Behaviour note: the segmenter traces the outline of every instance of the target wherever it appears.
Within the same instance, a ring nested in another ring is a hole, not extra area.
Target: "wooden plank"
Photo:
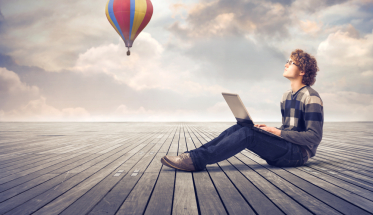
[[[194,185],[193,177],[193,173],[182,171],[177,170],[176,173],[174,193],[173,203],[172,214],[198,214],[198,209],[196,195]],[[179,145],[183,145],[180,147],[179,153],[183,153],[184,151],[194,149],[195,147],[186,128],[184,123],[183,128],[183,137],[180,138],[181,142]],[[187,146],[188,142],[190,144]]]
[[[102,180],[109,175],[115,174],[115,170],[126,161],[137,154],[133,155],[122,154],[118,157],[111,156],[109,160],[101,162],[97,167],[98,171],[90,176],[86,179],[77,185],[70,189],[70,185],[67,192],[60,192],[64,193],[56,199],[52,202],[46,205],[36,212],[34,214],[59,214],[76,201],[79,197],[83,195]],[[152,140],[151,138],[146,144],[143,151],[146,152],[154,145],[149,144]],[[142,156],[147,157],[148,155],[147,153],[141,153]],[[82,205],[78,205],[81,207],[71,207],[74,209],[78,209],[82,207]],[[66,213],[68,213],[69,209]]]
[[[159,161],[160,157],[148,167],[136,185],[125,200],[119,209],[116,214],[143,214],[145,210],[151,194],[153,190],[158,179],[160,169],[161,169],[162,165]],[[166,207],[166,213],[170,207]],[[161,186],[163,185],[165,184],[161,184]]]
[[[93,153],[101,148],[107,147],[104,145],[99,145],[81,152],[84,154],[78,154],[74,157],[66,160],[57,164],[43,169],[38,171],[33,172],[29,174],[0,185],[0,192],[6,190],[34,179],[44,174],[48,173],[53,172],[53,174],[60,174],[68,171],[76,167],[94,159],[95,158],[100,156]]]
[[[237,157],[251,167],[255,171],[263,177],[265,178],[272,184],[285,193],[304,207],[314,214],[341,214],[332,208],[328,205],[314,197],[305,192],[301,189],[293,185],[295,182],[291,180],[288,181],[276,174],[274,174],[284,170],[280,168],[274,168],[276,167],[271,168],[269,167],[271,171],[256,164],[258,163],[246,158],[242,155],[237,155]],[[266,165],[266,167],[270,165]]]
[[[320,200],[329,205],[335,209],[345,214],[367,214],[367,212],[346,201],[342,199],[338,195],[334,196],[333,193],[325,192],[324,188],[318,186],[313,182],[318,179],[307,177],[300,177],[304,180],[300,180],[292,175],[286,172],[292,172],[294,168],[285,168],[287,171],[279,171],[275,172],[290,181],[298,187]],[[261,166],[268,166],[256,156],[248,152],[243,152],[244,155],[260,163]],[[245,158],[241,156],[240,158],[244,160]],[[300,176],[299,174],[295,174],[296,176]]]
[[[162,165],[160,160],[166,153],[161,153],[161,152],[157,154],[157,158],[152,162],[152,166],[156,166],[151,168],[147,169],[148,172],[152,169],[159,172],[160,166],[162,166],[157,180],[148,202],[145,208],[145,214],[171,214],[173,197],[174,192],[175,176],[175,169],[170,168]],[[172,141],[168,152],[167,152],[168,155],[175,156],[178,154],[170,151],[178,148],[181,129],[179,125]],[[129,212],[125,213],[132,213],[132,212],[136,213],[142,210],[133,211],[133,207],[139,207],[137,206],[133,206],[132,203],[128,203],[124,207],[128,209],[121,209]]]
[[[27,153],[28,156],[26,157],[27,156],[20,157],[22,158],[17,161],[18,163],[20,160],[27,159],[27,164],[33,163],[32,162],[32,156],[43,157],[54,156],[52,155],[48,155],[40,154],[41,149],[47,147],[47,149],[54,149],[59,147],[58,145],[64,146],[65,144],[62,145],[58,142],[47,142],[44,144],[48,144],[46,146],[42,146],[39,148],[32,147],[32,150],[23,151],[23,152],[18,151],[18,153]],[[75,140],[70,140],[70,141],[70,143],[72,143],[75,141],[78,141],[79,139]],[[69,140],[63,140],[67,142],[69,141]],[[80,145],[83,143],[79,143]],[[4,161],[3,165],[5,163]]]
[[[145,208],[145,214],[157,214],[162,215],[171,214],[174,189],[175,174],[175,170],[168,168],[168,170],[164,170],[165,168],[163,167],[155,184],[153,192],[148,195],[151,195],[147,206],[141,205],[141,208]],[[140,211],[138,205],[134,205],[126,200],[128,205],[125,205],[122,210],[127,211],[123,214],[131,214],[134,212]],[[132,201],[136,201],[136,199],[140,199],[142,197],[146,199],[147,195],[142,193],[142,195],[138,193],[137,195],[132,197]],[[165,154],[159,154],[156,158],[157,161],[161,159]],[[123,213],[122,211],[118,214]],[[136,208],[136,210],[133,209]]]
[[[48,156],[54,156],[52,155],[33,154],[24,154],[17,159],[17,158],[15,158],[7,160],[7,161],[11,161],[3,164],[1,164],[0,169],[1,170],[7,171],[13,169],[20,167],[21,167],[22,163],[24,167],[24,162],[26,162],[29,164],[31,164],[39,161],[48,158]]]
[[[338,168],[337,173],[333,171],[336,171],[336,167],[328,165],[328,164],[317,165],[313,164],[308,164],[304,166],[308,168],[313,171],[317,173],[323,173],[350,183],[368,190],[373,191],[373,184],[369,182],[371,179],[367,176],[361,174],[360,175],[358,171],[350,171],[346,169]]]
[[[181,127],[182,126],[178,125],[177,130],[175,134],[174,140],[172,142],[169,149],[168,148],[168,153],[177,153],[178,151],[179,144],[178,144],[180,136],[180,131]]]
[[[15,197],[3,203],[0,203],[0,213],[3,211],[8,211],[14,208],[13,212],[17,214],[25,214],[33,212],[50,201],[49,199],[53,199],[69,189],[76,184],[79,183],[96,172],[97,171],[91,171],[91,169],[95,169],[99,166],[103,167],[109,164],[113,161],[117,159],[127,151],[131,149],[131,148],[125,148],[121,151],[109,153],[104,154],[97,159],[96,158],[96,163],[89,163],[88,165],[84,164],[84,165],[77,167],[80,171],[74,171],[74,169],[66,174],[62,174],[50,180],[45,183],[27,191],[22,194]],[[54,187],[53,191],[48,191],[52,194],[48,195],[47,196],[45,192],[49,190]],[[20,205],[26,201],[28,201],[27,203],[21,206]],[[43,193],[45,195],[38,196],[38,195]],[[132,148],[134,148],[137,146],[135,144]],[[81,167],[85,165],[85,169]],[[79,177],[73,177],[77,175]],[[145,140],[149,137],[146,137]]]
[[[174,195],[172,213],[173,214],[198,214],[198,209],[196,197],[194,188],[193,179],[193,174],[188,172],[176,170],[176,175],[175,186]]]
[[[66,160],[66,156],[65,152],[64,154],[60,153],[62,154],[53,154],[46,156],[43,158],[35,162],[35,160],[34,160],[26,165],[21,163],[10,168],[8,169],[7,167],[7,171],[4,172],[4,176],[6,176],[21,172],[26,171],[34,167],[39,167],[46,163],[50,163],[57,160]],[[66,153],[72,151],[73,150],[77,150],[81,151],[92,148],[89,144],[88,146],[81,146],[74,149],[71,149],[70,151],[66,151]]]
[[[349,202],[367,211],[373,211],[373,206],[372,201],[370,201],[364,198],[353,193],[336,186],[330,183],[317,178],[309,174],[296,169],[288,169],[288,171],[318,186],[332,193]],[[363,214],[363,211],[358,213]]]
[[[229,179],[225,175],[217,164],[207,165],[207,171],[211,178],[219,194],[219,195],[223,202],[226,209],[229,214],[256,214],[249,205]],[[199,133],[202,138],[198,138],[200,144],[204,144],[208,141],[212,141],[211,140],[210,136],[203,133],[204,132],[194,131]]]
[[[372,158],[371,158],[373,134],[365,124],[353,123],[352,128],[343,128],[344,124],[325,124],[324,137],[316,157],[309,160],[307,167],[293,168],[272,168],[256,156],[251,158],[246,155],[240,154],[225,161],[207,167],[203,174],[178,171],[161,165],[160,158],[165,154],[176,155],[212,139],[234,123],[48,123],[19,123],[10,125],[0,124],[0,150],[0,170],[4,170],[0,177],[7,178],[6,174],[12,173],[16,178],[0,185],[0,215],[6,211],[13,214],[27,214],[37,211],[70,214],[100,214],[108,212],[114,214],[121,208],[127,208],[124,213],[169,214],[211,214],[211,210],[218,214],[252,212],[260,214],[304,213],[299,209],[293,209],[294,205],[314,214],[334,214],[338,212],[345,214],[356,214],[373,213],[367,204],[372,202],[373,180]],[[146,144],[138,142],[144,134],[150,138],[151,132],[156,140],[149,140]],[[115,140],[133,135],[133,140],[115,143]],[[169,129],[178,129],[177,133],[167,137],[165,131]],[[221,208],[210,209],[216,203],[205,199],[213,197]],[[45,164],[51,161],[56,160],[59,156],[60,162],[50,166]],[[105,166],[113,165],[111,171],[104,172]],[[145,169],[135,173],[136,168],[142,165]],[[122,160],[124,153],[128,154],[128,160]],[[249,207],[249,210],[241,210],[242,206]],[[120,170],[124,170],[118,176],[114,176]],[[138,146],[131,147],[130,143],[136,143]],[[252,171],[241,171],[246,167]],[[25,175],[21,173],[34,169]],[[106,142],[102,147],[98,144]],[[42,208],[57,208],[48,210]],[[165,141],[163,145],[159,140]]]
[[[52,175],[56,175],[56,176],[62,173],[67,172],[75,167],[76,167],[83,164],[88,161],[98,157],[98,155],[94,154],[87,154],[84,156],[78,156],[72,159],[67,160],[64,162],[62,162],[58,165],[53,166],[49,168],[46,168],[38,172],[35,172],[28,175],[17,180],[14,180],[10,182],[0,185],[0,188],[2,191],[7,190],[5,193],[8,192],[15,193],[17,194],[29,189],[33,187],[33,186],[37,186],[40,181],[39,177],[41,177],[45,174]],[[57,174],[47,174],[58,168],[63,169],[65,168],[65,171],[63,171]],[[87,151],[97,150],[101,150],[99,149],[106,146],[101,146],[98,148],[93,148]],[[78,161],[83,160],[83,163]],[[23,186],[18,186],[18,185],[22,185]],[[1,194],[4,195],[4,192]]]
[[[237,169],[226,160],[225,160],[218,163],[219,165],[235,186],[239,191],[240,193],[251,206],[257,214],[283,214],[283,212],[266,196],[249,180]]]
[[[17,148],[22,148],[22,146],[27,147],[26,149],[30,149],[31,147],[29,146],[32,146],[34,148],[38,146],[39,145],[47,143],[45,142],[54,141],[60,141],[61,139],[65,139],[69,137],[62,137],[64,138],[58,137],[34,137],[32,138],[26,138],[21,140],[23,141],[10,142],[5,144],[1,144],[0,147],[1,151],[2,149],[2,154],[8,150],[8,149]]]
[[[242,162],[239,161],[234,157],[227,159],[232,164],[249,180],[275,204],[279,208],[286,214],[312,214],[284,193],[276,188],[273,184],[269,183],[266,179],[256,173],[248,167],[246,165],[242,165]]]
[[[45,163],[41,165],[34,165],[29,168],[29,169],[19,172],[14,172],[14,173],[0,179],[0,184],[2,184],[18,178],[24,176],[25,176],[34,172],[36,172],[60,163],[66,160],[72,159],[73,158],[78,155],[76,155],[74,154],[66,156],[66,155],[55,156],[55,159],[52,159]]]
[[[202,171],[193,173],[193,177],[195,184],[195,189],[196,189],[199,211],[202,214],[227,214],[227,212],[213,183],[209,175],[206,170]],[[198,134],[194,132],[188,127],[188,132],[192,139],[195,145],[195,147],[199,147],[201,145],[196,137]]]
[[[102,181],[82,196],[76,201],[63,211],[61,214],[71,214],[75,213],[80,214],[86,214],[91,211],[94,206],[117,184],[119,180],[121,180],[126,174],[130,174],[137,169],[131,171],[136,163],[141,159],[145,159],[147,160],[154,159],[154,155],[157,153],[150,153],[159,150],[160,145],[153,144],[148,144],[144,149],[143,147],[142,151],[146,151],[146,155],[142,156],[134,156],[127,160],[132,162],[126,162],[120,166],[113,172],[109,175]],[[113,174],[116,174],[119,170],[120,172],[117,177],[113,177]],[[163,144],[167,138],[159,139]],[[139,169],[144,167],[137,166]],[[131,165],[123,165],[129,163]],[[155,156],[155,161],[157,158]]]
[[[371,170],[373,170],[373,168],[371,166],[373,163],[373,161],[371,161],[364,159],[365,160],[360,159],[355,156],[346,155],[340,156],[340,154],[333,153],[332,151],[328,151],[328,153],[318,153],[322,155],[328,156],[328,158],[330,158],[329,156],[334,156],[338,157],[339,162],[345,161],[349,163],[354,163],[356,166],[356,164],[360,165],[365,168]]]
[[[318,161],[325,162],[325,163],[339,167],[350,168],[354,168],[362,172],[364,171],[364,174],[370,176],[373,172],[373,168],[370,167],[365,165],[361,165],[361,164],[363,161],[359,163],[357,162],[351,161],[337,157],[339,158],[334,158],[330,156],[324,155],[321,154],[314,157],[313,160]]]
[[[340,134],[340,136],[344,139],[332,137],[330,138],[323,136],[323,141],[321,142],[328,142],[327,147],[328,145],[331,149],[335,148],[344,153],[352,153],[361,152],[361,155],[367,155],[367,153],[372,151],[372,148],[370,148],[370,143],[371,139],[361,138],[360,139],[358,134],[354,134],[353,140],[348,140],[348,137],[344,134]]]
[[[140,179],[138,183],[140,185],[136,185],[119,209],[116,214],[120,215],[121,214],[141,214],[144,212],[147,202],[149,196],[156,182],[158,177],[158,173],[152,172],[148,173],[144,173]]]
[[[6,190],[6,191],[1,193],[0,198],[0,202],[3,202],[10,198],[28,190],[51,179],[59,175],[57,174],[44,174],[37,178],[37,179],[30,181],[30,183],[23,184],[12,189]]]
[[[180,130],[179,143],[178,151],[178,155],[179,155],[185,152],[186,151],[187,151],[186,141],[185,136],[185,126],[183,125]]]
[[[202,172],[197,172],[193,173],[193,178],[195,183],[195,187],[197,195],[197,199],[200,213],[203,214],[227,214],[227,213],[215,188],[211,180],[211,179],[206,171],[200,171]]]
[[[21,149],[16,149],[10,152],[1,155],[1,160],[0,164],[5,164],[17,162],[24,159],[30,158],[30,156],[35,156],[40,155],[39,152],[41,152],[43,150],[47,150],[52,149],[58,147],[62,147],[62,145],[60,146],[54,146],[56,145],[55,142],[51,142],[51,145],[41,145],[37,147],[32,147],[29,149],[23,149],[26,147],[24,147]],[[13,158],[18,158],[20,155],[20,159],[16,160]],[[23,157],[21,156],[26,156],[24,155],[28,155],[28,157]]]
[[[145,159],[141,159],[132,169],[131,173],[136,170],[141,170],[135,176],[131,176],[131,174],[128,174],[119,181],[105,196],[90,212],[89,214],[115,214],[121,206],[122,204],[127,198],[134,187],[142,176],[146,167],[149,165],[149,161]],[[167,149],[169,147],[172,141],[171,137],[175,135],[171,135],[170,137],[166,139],[163,145],[160,145],[160,149],[158,152],[159,154],[166,144]],[[156,172],[151,172],[154,173]]]
[[[208,171],[211,178],[229,214],[255,214],[255,213],[248,203],[246,201],[241,195],[234,185],[232,183],[221,170],[220,167],[216,164],[212,164],[214,165],[208,165],[207,167],[207,171]]]
[[[65,179],[68,179],[77,174],[67,174],[65,175],[60,175],[50,180],[49,180],[42,184],[24,192],[22,195],[18,195],[4,202],[0,203],[0,213],[2,214],[6,212],[8,212],[12,214],[29,214],[33,212],[35,210],[29,210],[29,209],[28,205],[31,204],[31,206],[35,204],[35,202],[28,200],[37,198],[37,196],[45,192],[45,191],[50,189],[63,183]],[[24,203],[27,202],[27,204],[23,207],[17,207]],[[23,211],[19,213],[18,211]],[[15,209],[12,211],[10,210]]]
[[[350,183],[345,183],[345,181],[339,179],[331,176],[322,172],[316,172],[308,168],[302,167],[304,168],[297,168],[297,170],[300,170],[312,175],[318,178],[328,182],[336,186],[346,190],[350,192],[365,198],[369,200],[373,200],[373,192],[368,192],[367,190]]]
[[[36,152],[40,153],[48,150],[52,150],[58,148],[65,147],[67,142],[68,144],[70,141],[74,142],[78,142],[80,138],[81,139],[85,139],[87,137],[81,137],[79,138],[70,136],[66,136],[66,137],[58,139],[54,139],[53,141],[50,140],[46,141],[36,142],[31,144],[23,145],[16,146],[4,151],[3,150],[3,154],[16,153],[31,153]],[[53,144],[47,144],[49,143],[55,143]]]

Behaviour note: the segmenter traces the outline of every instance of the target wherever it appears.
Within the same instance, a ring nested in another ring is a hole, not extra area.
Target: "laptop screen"
[[[222,93],[223,96],[227,103],[233,114],[239,123],[240,122],[244,121],[248,123],[250,122],[253,123],[251,118],[243,103],[238,94],[224,93]]]

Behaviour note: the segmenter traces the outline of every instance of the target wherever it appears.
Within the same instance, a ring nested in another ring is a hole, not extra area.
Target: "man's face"
[[[289,79],[295,79],[300,78],[302,72],[301,71],[298,66],[294,64],[294,62],[290,57],[288,61],[285,65],[285,67],[284,71],[283,76]]]

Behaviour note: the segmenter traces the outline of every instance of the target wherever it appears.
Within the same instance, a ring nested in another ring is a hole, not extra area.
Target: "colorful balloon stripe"
[[[131,40],[133,40],[139,27],[141,24],[145,16],[147,9],[147,2],[142,0],[135,0],[135,4],[136,6],[134,16],[135,16],[132,28],[131,27],[132,31],[130,35]]]
[[[133,39],[134,41],[136,38],[139,34],[146,26],[149,22],[152,16],[153,12],[153,6],[150,0],[146,0],[147,5],[145,15],[143,20],[142,21],[142,22],[139,27]]]
[[[136,1],[134,0],[130,0],[131,7],[130,20],[130,24],[129,28],[130,30],[129,34],[129,38],[131,38],[132,29],[135,16],[133,15],[135,15],[136,5]]]
[[[109,0],[106,6],[106,15],[109,21],[113,27],[122,38],[124,41],[127,47],[132,47],[133,42],[139,34],[146,26],[149,22],[152,16],[153,12],[153,8],[152,4],[150,0]]]
[[[122,38],[125,38],[122,32],[114,15],[113,8],[113,4],[114,0],[109,0],[107,4],[106,11],[106,15],[109,21],[113,27]]]
[[[115,17],[117,20],[120,28],[123,33],[124,37],[122,37],[127,47],[131,47],[129,39],[130,39],[129,35],[130,15],[130,0],[114,0],[113,5],[113,9]]]

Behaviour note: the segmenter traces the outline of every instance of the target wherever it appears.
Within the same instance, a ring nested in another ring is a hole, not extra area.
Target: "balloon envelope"
[[[121,37],[125,43],[126,47],[131,47],[134,41],[139,34],[146,26],[149,22],[152,16],[153,12],[153,8],[152,4],[150,0],[109,0],[106,6],[106,15],[109,21],[113,27]]]

